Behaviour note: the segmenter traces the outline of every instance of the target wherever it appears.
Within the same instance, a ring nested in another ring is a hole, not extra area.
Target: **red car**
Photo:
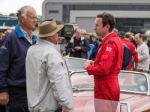
[[[114,112],[150,112],[150,74],[146,73],[131,71],[121,71],[119,76],[120,88],[121,91],[120,100],[119,102],[115,102],[101,99],[100,100],[94,99],[93,94],[93,85],[94,87],[93,77],[88,75],[86,71],[82,68],[86,60],[77,58],[66,58],[69,68],[71,77],[72,89],[73,87],[74,104],[75,112],[97,112],[94,108],[94,102],[98,102],[99,107],[102,108],[103,108],[104,105],[109,104],[116,104],[117,106],[117,110]],[[106,109],[109,110],[106,112],[111,112],[110,108]]]

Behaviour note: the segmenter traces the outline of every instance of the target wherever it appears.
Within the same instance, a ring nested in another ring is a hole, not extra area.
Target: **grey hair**
[[[17,14],[16,14],[19,20],[21,17],[26,17],[26,14],[28,10],[33,9],[33,7],[28,5],[21,7],[17,12]]]

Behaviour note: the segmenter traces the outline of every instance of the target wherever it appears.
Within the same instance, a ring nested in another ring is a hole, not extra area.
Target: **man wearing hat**
[[[72,112],[73,110],[72,90],[70,82],[66,64],[65,61],[59,52],[57,51],[56,46],[59,40],[58,32],[63,28],[63,25],[57,25],[55,20],[47,20],[49,21],[44,21],[39,25],[38,30],[39,41],[36,44],[29,48],[26,59],[26,67],[27,89],[27,93],[29,110],[32,112],[57,112],[60,107],[63,110],[60,112]]]

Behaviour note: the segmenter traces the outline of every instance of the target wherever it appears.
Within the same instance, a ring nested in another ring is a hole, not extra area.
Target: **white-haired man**
[[[9,109],[9,112],[29,112],[28,109],[27,101],[26,88],[26,81],[25,62],[26,54],[28,49],[32,44],[32,38],[34,38],[35,40],[36,36],[34,35],[32,35],[32,31],[36,28],[37,20],[37,15],[35,9],[31,6],[23,6],[18,10],[17,15],[18,19],[18,23],[15,27],[15,28],[11,33],[7,34],[0,48],[0,95],[0,104],[3,105],[8,105]]]

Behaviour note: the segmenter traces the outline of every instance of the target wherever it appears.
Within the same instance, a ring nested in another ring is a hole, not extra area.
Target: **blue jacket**
[[[8,91],[8,87],[26,87],[26,83],[25,60],[28,48],[31,46],[31,43],[26,40],[24,32],[21,29],[19,25],[16,25],[15,30],[8,34],[7,35],[4,40],[1,47],[0,48],[0,92],[3,92]],[[35,35],[33,38],[35,39]]]

